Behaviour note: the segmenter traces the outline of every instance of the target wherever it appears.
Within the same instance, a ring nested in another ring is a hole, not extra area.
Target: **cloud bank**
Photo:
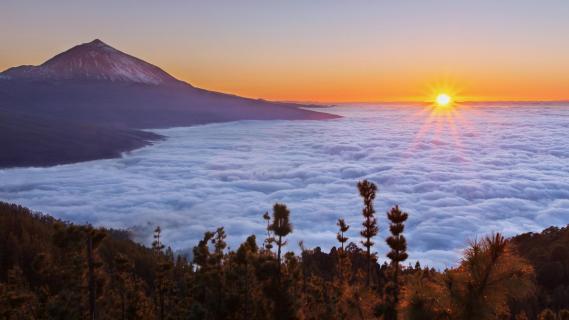
[[[303,239],[308,246],[320,246],[325,250],[335,245],[336,219],[343,216],[352,226],[348,236],[358,243],[361,226],[361,203],[356,187],[357,181],[366,178],[378,184],[379,191],[376,203],[381,238],[386,238],[388,230],[385,212],[396,203],[411,215],[406,228],[411,260],[439,267],[455,265],[467,240],[496,231],[511,235],[569,223],[569,107],[518,106],[463,107],[453,114],[433,116],[430,112],[416,107],[334,107],[331,112],[344,115],[342,119],[327,121],[249,121],[156,131],[170,138],[166,141],[133,152],[120,159],[95,161],[55,167],[0,170],[0,199],[18,203],[75,222],[131,229],[140,241],[148,242],[154,226],[161,225],[166,243],[181,250],[194,246],[205,230],[225,226],[233,249],[251,232],[262,236],[264,225],[260,216],[276,202],[283,202],[290,206],[294,229],[288,249],[297,249],[297,241]],[[378,239],[376,249],[382,257],[387,250],[382,240]]]

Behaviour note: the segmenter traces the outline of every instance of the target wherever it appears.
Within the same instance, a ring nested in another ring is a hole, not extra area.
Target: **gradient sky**
[[[375,1],[185,1],[105,0],[89,1],[1,0],[0,5],[0,69],[23,64],[38,64],[71,46],[98,38],[115,47],[159,66],[175,76],[200,87],[252,97],[285,100],[316,101],[376,101],[422,99],[430,94],[430,87],[441,82],[459,89],[464,98],[490,100],[554,100],[569,99],[569,0],[488,0],[466,1],[455,0]]]

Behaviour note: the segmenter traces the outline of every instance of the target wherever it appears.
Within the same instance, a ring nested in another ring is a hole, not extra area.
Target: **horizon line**
[[[428,104],[432,104],[434,101],[420,100],[381,100],[369,101],[371,100],[363,101],[323,101],[301,100],[275,100],[260,98],[257,99],[279,102],[286,103],[304,104],[323,105],[335,105],[358,104]],[[516,104],[529,103],[552,104],[559,103],[569,103],[569,99],[554,99],[552,100],[544,99],[481,99],[479,100],[459,100],[455,101],[455,104],[478,104],[501,103],[512,103]]]

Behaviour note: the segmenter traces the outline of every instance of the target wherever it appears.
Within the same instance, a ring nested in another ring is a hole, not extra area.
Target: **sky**
[[[0,8],[0,69],[25,64],[39,64],[56,54],[75,45],[99,38],[110,45],[161,67],[178,78],[200,87],[249,97],[282,100],[332,102],[425,100],[442,87],[450,88],[464,100],[569,100],[569,0],[485,0],[471,1],[449,0],[369,1],[296,1],[185,1],[109,0],[87,1],[1,0]]]

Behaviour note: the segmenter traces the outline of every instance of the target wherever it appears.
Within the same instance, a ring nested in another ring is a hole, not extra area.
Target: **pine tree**
[[[162,243],[160,238],[161,236],[161,230],[160,226],[157,226],[154,231],[153,237],[154,239],[152,243],[152,248],[158,256],[159,255],[160,255],[164,249],[165,247]]]
[[[344,275],[346,267],[346,262],[345,243],[350,239],[344,234],[349,230],[350,226],[346,224],[345,219],[339,218],[336,225],[340,228],[337,234],[337,239],[341,245],[340,249],[338,253],[339,260],[338,261],[338,272],[340,279],[344,279]]]
[[[213,313],[218,315],[217,319],[218,318],[226,318],[224,315],[226,311],[225,304],[225,296],[223,290],[224,282],[223,284],[224,275],[225,271],[223,267],[224,261],[224,251],[227,246],[226,240],[226,234],[223,227],[221,227],[216,230],[214,238],[212,240],[214,247],[214,251],[212,265],[214,267],[215,273],[212,285],[215,289],[214,294],[215,298],[214,307]]]
[[[515,317],[515,320],[529,320],[529,319],[526,313],[522,311],[523,312],[518,313]]]
[[[398,277],[400,270],[400,263],[406,260],[408,256],[406,252],[407,246],[405,237],[402,234],[404,230],[404,222],[408,219],[408,214],[400,210],[398,206],[394,206],[387,214],[387,216],[390,221],[390,231],[392,235],[385,240],[391,249],[387,256],[390,259],[393,272],[393,277],[391,282],[386,289],[390,290],[389,291],[386,298],[387,305],[385,311],[385,320],[397,320],[397,307],[399,300],[399,281]]]
[[[509,243],[501,234],[497,233],[480,241],[474,241],[465,252],[463,260],[459,268],[447,271],[445,275],[445,285],[449,291],[449,296],[454,310],[454,317],[467,320],[490,319],[508,308],[508,301],[526,298],[534,291],[533,277],[534,279],[533,269],[526,260],[522,258],[510,247]]]
[[[37,317],[34,314],[33,308],[37,301],[34,301],[36,297],[28,290],[28,285],[22,271],[19,267],[15,267],[9,270],[7,276],[8,278],[6,283],[0,282],[0,315],[1,319],[33,319]]]
[[[198,242],[198,245],[193,248],[193,261],[196,268],[196,276],[194,285],[193,300],[190,309],[190,319],[204,319],[208,313],[208,308],[210,287],[211,279],[210,281],[211,274],[215,271],[212,271],[211,261],[213,260],[209,251],[209,243],[215,236],[214,232],[206,231],[204,234],[203,239]]]
[[[361,230],[360,235],[366,239],[362,243],[367,251],[367,269],[366,286],[369,287],[371,282],[371,268],[372,264],[371,253],[371,248],[374,244],[372,238],[378,234],[377,222],[374,215],[375,213],[373,202],[375,198],[377,189],[376,185],[366,180],[362,180],[357,185],[360,195],[363,199],[364,205],[362,212],[364,219],[362,232]]]
[[[122,320],[126,319],[127,301],[127,283],[129,280],[129,271],[132,267],[130,262],[126,256],[119,254],[115,259],[116,270],[114,272],[114,278],[115,286],[118,292],[119,297],[120,309],[120,319]]]
[[[223,227],[221,227],[216,230],[214,238],[213,237],[212,242],[214,245],[214,264],[219,268],[221,268],[223,261],[224,255],[224,251],[227,246],[227,244],[225,240],[226,239],[226,235],[225,231]]]
[[[238,285],[238,289],[242,292],[242,300],[240,313],[242,314],[242,319],[251,319],[255,306],[251,303],[252,301],[254,284],[254,277],[250,265],[255,262],[258,251],[255,235],[252,235],[247,238],[245,242],[240,245],[235,255],[235,259],[237,266],[236,274],[238,275],[238,279],[241,281],[241,285]]]
[[[273,219],[272,223],[269,228],[274,234],[278,239],[274,240],[277,246],[277,255],[278,273],[280,278],[281,268],[281,253],[282,247],[286,245],[287,241],[282,239],[292,232],[292,225],[289,220],[290,212],[285,204],[276,203],[273,208]]]
[[[273,211],[272,224],[270,225],[270,229],[274,234],[275,238],[274,242],[277,246],[277,269],[276,286],[272,289],[277,291],[273,293],[274,304],[274,319],[292,319],[294,312],[292,300],[288,292],[288,281],[284,282],[281,269],[282,269],[281,255],[282,247],[286,245],[287,241],[283,238],[292,232],[292,225],[289,220],[290,212],[286,205],[277,203],[273,207]]]
[[[557,320],[557,318],[554,312],[550,309],[545,309],[539,314],[538,319],[539,320]]]
[[[264,248],[268,251],[266,252],[270,252],[273,246],[272,243],[274,242],[274,238],[270,227],[271,225],[271,218],[268,212],[263,213],[263,218],[266,222],[266,237],[264,241]]]
[[[339,231],[337,234],[337,240],[340,242],[341,246],[341,251],[343,255],[344,250],[344,246],[346,242],[347,242],[349,238],[345,236],[345,233],[349,230],[350,226],[346,224],[344,219],[340,218],[337,222],[337,226],[339,227]]]
[[[95,251],[105,237],[105,233],[101,232],[100,230],[94,229],[89,225],[85,231],[86,235],[87,258],[88,274],[87,272],[88,284],[88,290],[89,312],[89,318],[93,320],[98,317],[96,306],[97,292],[97,283],[95,275],[96,269],[100,264],[95,262]]]
[[[170,270],[171,266],[164,258],[164,253],[163,251],[165,247],[161,241],[161,229],[158,225],[154,231],[152,246],[154,252],[156,257],[157,265],[155,287],[155,307],[157,311],[158,317],[161,320],[165,319],[165,306],[166,282],[167,272]]]

